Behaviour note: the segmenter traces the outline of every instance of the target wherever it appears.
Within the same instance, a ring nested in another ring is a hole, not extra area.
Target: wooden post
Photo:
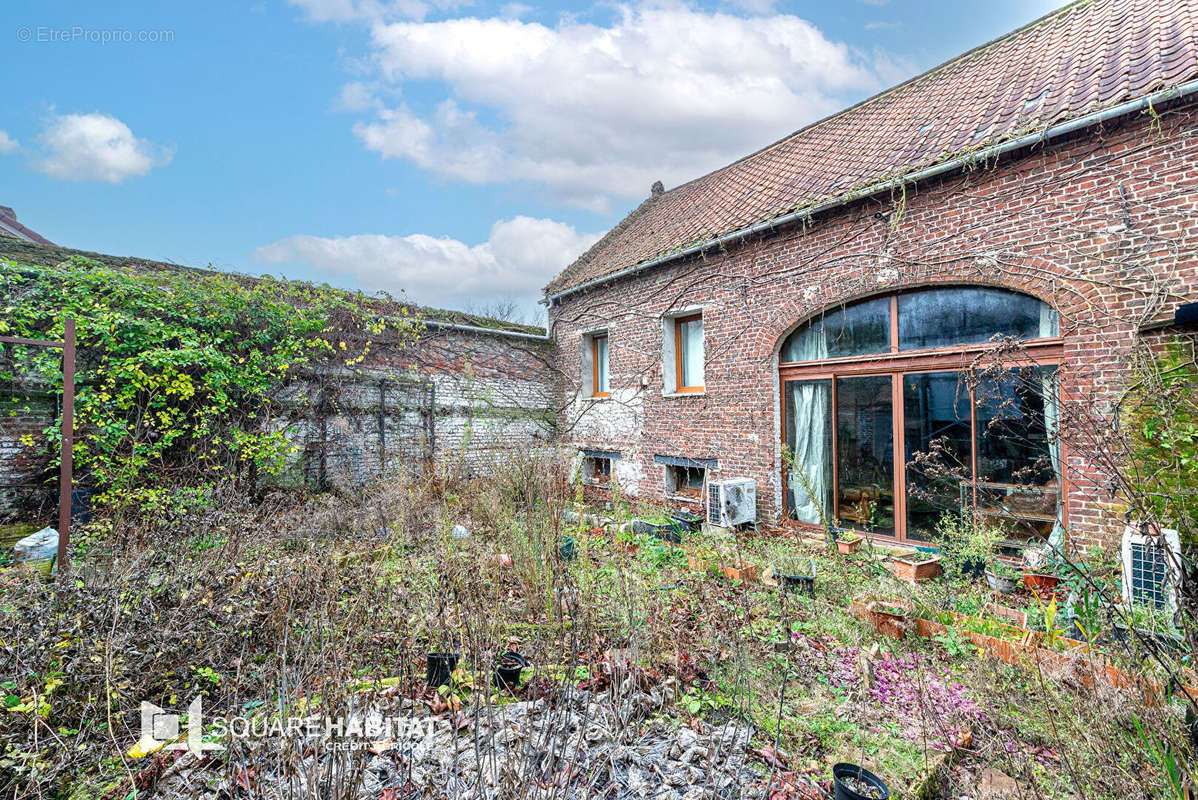
[[[71,523],[73,475],[73,436],[75,351],[76,347],[75,319],[69,318],[64,321],[63,358],[63,384],[61,448],[59,521],[59,536],[57,560],[58,578],[62,580],[69,570],[68,551]]]

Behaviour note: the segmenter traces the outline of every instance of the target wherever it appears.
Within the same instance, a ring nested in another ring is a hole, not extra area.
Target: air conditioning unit
[[[737,478],[710,481],[707,486],[706,518],[708,523],[716,526],[727,527],[756,521],[756,487],[755,480],[748,478]]]
[[[1147,532],[1140,526],[1128,524],[1122,538],[1122,573],[1123,597],[1125,602],[1160,608],[1176,608],[1177,593],[1181,578],[1181,553],[1178,531],[1170,529],[1161,529],[1157,532]]]

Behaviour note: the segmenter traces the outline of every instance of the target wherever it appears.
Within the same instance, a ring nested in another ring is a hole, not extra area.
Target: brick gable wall
[[[1198,108],[1190,105],[1081,133],[1000,165],[987,165],[888,197],[861,202],[799,228],[779,231],[724,252],[648,271],[565,299],[551,310],[564,440],[572,446],[621,451],[616,474],[629,494],[658,498],[663,492],[663,468],[654,462],[654,454],[720,459],[718,476],[756,478],[760,516],[775,520],[781,508],[777,349],[787,334],[822,308],[876,294],[935,284],[978,284],[1019,290],[1048,301],[1060,311],[1063,342],[1062,402],[1092,405],[1108,415],[1142,325],[1170,317],[1177,303],[1198,297]],[[662,316],[692,306],[704,307],[706,393],[696,396],[662,397]],[[1104,538],[1114,522],[1107,478],[1066,442],[1069,527],[1075,540]],[[580,398],[581,335],[599,327],[609,331],[612,398],[596,402]]]

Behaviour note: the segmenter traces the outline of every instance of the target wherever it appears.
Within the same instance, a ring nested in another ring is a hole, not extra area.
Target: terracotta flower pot
[[[839,537],[836,541],[838,551],[842,554],[847,555],[855,553],[861,546],[863,539],[859,537],[852,539],[847,539],[843,537]]]
[[[1060,581],[1059,577],[1055,575],[1027,572],[1023,572],[1023,582],[1025,587],[1039,594],[1049,594],[1055,590]]]
[[[721,570],[725,577],[731,580],[739,580],[745,583],[755,582],[758,576],[758,566],[751,564],[741,564],[737,565],[725,565],[721,566]]]
[[[905,556],[894,557],[889,563],[890,570],[896,578],[913,584],[929,580],[939,576],[944,572],[940,562],[940,556],[909,555]]]
[[[908,619],[910,614],[904,609],[873,601],[867,608],[869,612],[871,624],[878,633],[896,639],[903,639],[909,624]]]
[[[700,555],[687,552],[687,563],[689,568],[694,571],[706,571],[708,565],[706,559]]]

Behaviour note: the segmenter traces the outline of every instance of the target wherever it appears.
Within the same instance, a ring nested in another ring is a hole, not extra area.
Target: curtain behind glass
[[[830,459],[830,404],[831,386],[829,381],[790,381],[792,426],[791,439],[793,462],[787,479],[792,493],[795,517],[799,521],[822,526],[829,502],[831,488]]]
[[[679,334],[681,341],[677,343],[681,354],[681,387],[703,386],[703,324],[701,318],[679,324]]]
[[[594,355],[596,360],[596,385],[593,390],[597,393],[608,393],[608,340],[606,336],[595,338],[595,351]]]
[[[1049,368],[1041,368],[1041,391],[1043,400],[1045,425],[1050,461],[1058,489],[1056,520],[1049,538],[1049,545],[1055,549],[1061,548],[1064,543],[1063,508],[1064,502],[1061,457],[1061,448],[1059,434],[1059,406],[1056,370]]]
[[[818,525],[824,522],[822,515],[827,508],[831,490],[830,459],[830,381],[791,381],[791,438],[793,465],[788,476],[789,487],[793,495],[795,518],[800,521]],[[802,337],[792,345],[794,360],[803,361],[827,358],[826,340],[822,327],[815,333]]]

